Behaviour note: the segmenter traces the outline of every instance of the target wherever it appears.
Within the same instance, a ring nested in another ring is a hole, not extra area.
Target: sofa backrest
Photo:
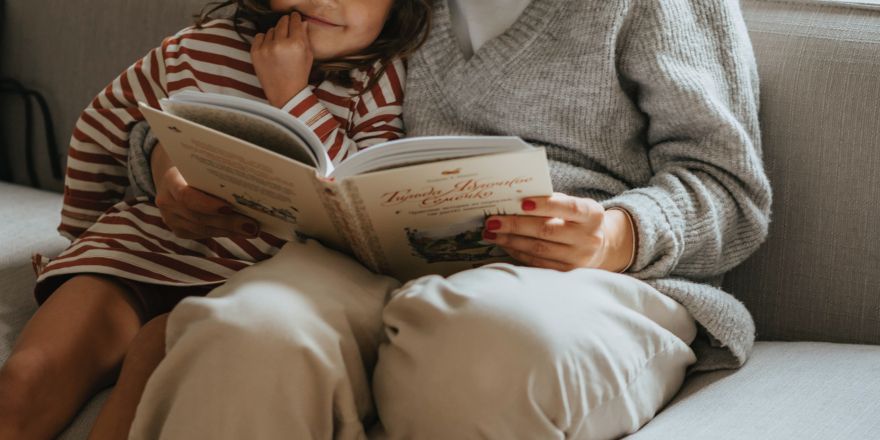
[[[764,157],[774,190],[773,217],[768,240],[756,255],[726,277],[724,286],[746,304],[756,321],[759,340],[809,340],[880,344],[880,0],[858,2],[802,0],[798,1],[744,0],[742,4],[757,57],[761,83],[761,115]]]
[[[41,91],[50,105],[56,126],[58,142],[64,152],[75,122],[81,112],[96,94],[125,68],[159,44],[163,38],[192,23],[192,15],[200,10],[209,0],[158,0],[140,1],[94,0],[60,1],[54,0],[5,1],[5,18],[0,24],[0,77],[14,77],[28,87]],[[17,182],[27,182],[24,170],[23,112],[19,100],[0,98],[0,132],[8,136],[7,143],[13,150],[12,168]],[[43,137],[39,135],[35,143],[41,181],[45,187],[60,190],[62,183],[51,179]]]
[[[774,213],[769,240],[754,256],[726,278],[725,287],[743,301],[754,314],[760,339],[815,340],[880,344],[880,92],[880,0],[743,0],[742,4],[758,58],[762,84],[762,118],[765,160],[775,191]],[[208,0],[153,0],[149,1],[81,0],[69,3],[52,0],[6,1],[4,22],[0,23],[0,74],[14,77],[44,93],[53,109],[60,144],[64,147],[81,110],[113,77],[171,33],[190,23],[191,18]],[[12,129],[21,125],[8,100],[0,100],[0,124]],[[43,157],[41,170],[49,170],[38,138],[39,157]],[[22,139],[9,139],[9,145],[23,145]],[[24,170],[23,161],[17,161],[12,169]],[[43,182],[58,190],[61,182]]]

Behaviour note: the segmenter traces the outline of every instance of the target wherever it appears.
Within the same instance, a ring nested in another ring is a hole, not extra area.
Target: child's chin
[[[339,59],[349,55],[349,53],[341,51],[323,50],[319,47],[315,47],[313,44],[312,48],[312,52],[313,58],[317,61],[325,61],[335,59]]]

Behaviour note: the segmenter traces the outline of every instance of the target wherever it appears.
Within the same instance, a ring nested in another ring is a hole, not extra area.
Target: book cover
[[[330,247],[352,254],[372,270],[392,275],[403,280],[426,274],[448,274],[497,261],[511,261],[502,249],[481,239],[485,220],[490,215],[521,214],[520,199],[553,194],[545,149],[531,147],[517,138],[501,137],[454,137],[414,138],[373,146],[347,159],[336,171],[349,164],[349,171],[336,178],[323,175],[307,149],[315,146],[280,145],[270,150],[242,138],[272,138],[271,142],[283,144],[284,133],[267,136],[252,127],[228,129],[238,137],[164,111],[142,106],[142,111],[162,145],[189,185],[227,201],[244,214],[258,221],[264,231],[288,240],[301,236],[313,237]],[[223,120],[222,109],[212,109],[209,124],[219,128],[234,124],[239,115]],[[308,143],[290,132],[291,141]],[[293,155],[278,154],[283,149],[293,149]],[[237,123],[251,125],[246,117]],[[204,116],[195,116],[204,123]]]

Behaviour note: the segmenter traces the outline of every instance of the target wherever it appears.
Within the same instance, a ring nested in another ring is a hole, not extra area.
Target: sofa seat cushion
[[[61,195],[3,182],[0,182],[0,236],[3,244],[0,248],[0,364],[4,363],[19,332],[36,309],[36,304],[32,294],[35,278],[31,263],[31,254],[38,253],[53,256],[66,247],[68,241],[60,236],[55,229],[60,221]]]
[[[18,335],[37,307],[32,293],[35,277],[31,264],[31,255],[36,252],[53,257],[68,245],[68,241],[60,236],[55,229],[60,220],[61,195],[12,184],[0,182],[0,236],[3,244],[0,248],[0,366],[5,362]],[[106,390],[90,402],[59,439],[70,440],[86,438],[95,417],[107,395]]]
[[[878,438],[880,431],[880,346],[800,342],[758,342],[750,360],[739,371],[716,371],[691,377],[669,406],[637,433],[626,438],[633,440],[666,439],[704,439],[723,440],[730,439],[817,440]]]

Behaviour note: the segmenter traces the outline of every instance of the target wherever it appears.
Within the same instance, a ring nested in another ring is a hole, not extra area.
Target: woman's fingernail
[[[497,230],[501,228],[501,222],[498,220],[492,219],[494,220],[491,220],[487,223],[486,228],[489,231],[493,231]]]
[[[257,234],[257,230],[258,230],[256,225],[251,223],[246,223],[242,225],[242,230],[249,235],[253,236]]]
[[[522,210],[525,211],[531,211],[536,209],[536,204],[534,201],[530,200],[524,200],[522,203]]]
[[[217,211],[221,214],[227,215],[231,215],[235,214],[235,212],[232,208],[227,206],[223,206]]]
[[[497,234],[492,232],[484,231],[483,234],[483,238],[490,240],[494,240],[497,238]]]

